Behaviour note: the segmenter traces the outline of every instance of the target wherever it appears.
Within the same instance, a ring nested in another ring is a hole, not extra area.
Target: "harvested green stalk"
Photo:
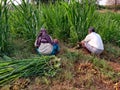
[[[38,75],[41,76],[46,76],[44,75],[50,76],[54,76],[58,70],[60,65],[60,61],[59,59],[54,57],[55,56],[41,56],[41,57],[30,59],[19,60],[15,61],[17,60],[9,61],[2,61],[0,64],[0,85],[7,83],[11,81],[13,81],[17,78],[23,77],[38,76]]]

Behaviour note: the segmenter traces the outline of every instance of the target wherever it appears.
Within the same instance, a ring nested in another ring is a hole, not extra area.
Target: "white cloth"
[[[41,44],[38,49],[38,52],[41,54],[46,55],[51,54],[52,50],[53,50],[53,46],[49,43],[41,43]]]
[[[92,46],[87,43],[85,43],[85,47],[92,53],[98,55],[100,55],[103,51],[104,50],[98,49]]]
[[[88,34],[83,41],[87,42],[88,44],[98,49],[103,50],[104,50],[103,42],[100,35],[94,32],[93,32],[89,34]]]

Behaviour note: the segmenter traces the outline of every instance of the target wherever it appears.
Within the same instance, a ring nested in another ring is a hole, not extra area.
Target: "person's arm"
[[[36,38],[34,45],[36,47],[38,48],[40,46],[38,45],[38,40],[41,40],[41,38],[40,38],[42,34],[41,34],[41,31]],[[40,41],[39,42],[40,42]]]
[[[36,38],[34,45],[36,48],[37,46],[37,40]]]
[[[83,42],[89,42],[91,39],[91,37],[89,33],[85,38],[85,39],[81,41]]]
[[[85,42],[89,42],[90,40],[90,35],[88,34],[85,38],[85,39],[81,41],[79,45],[82,45],[82,47],[85,47]]]
[[[51,36],[47,35],[46,40],[47,38],[48,43],[54,44],[53,43],[53,41]]]
[[[37,49],[39,47],[38,42],[38,40],[36,39],[34,44]]]
[[[41,42],[41,37],[38,37],[35,41],[34,45],[36,45],[34,46],[38,48],[40,46]]]

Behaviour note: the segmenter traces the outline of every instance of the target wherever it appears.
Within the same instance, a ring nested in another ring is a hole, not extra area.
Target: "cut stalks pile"
[[[0,61],[0,85],[2,85],[10,82],[15,80],[16,79],[23,77],[39,76],[48,76],[52,77],[56,75],[57,72],[60,68],[59,69],[60,65],[60,61],[57,57],[53,56],[40,56],[42,57],[38,57],[31,59],[16,60],[6,61]]]

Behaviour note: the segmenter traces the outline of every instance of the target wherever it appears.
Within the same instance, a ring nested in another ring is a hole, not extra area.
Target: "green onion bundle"
[[[1,61],[0,64],[0,85],[10,82],[18,78],[24,77],[37,76],[49,76],[53,77],[55,75],[59,68],[60,64],[60,63],[59,59],[53,56],[40,56],[42,57],[38,57],[31,59],[16,60],[12,61]]]

